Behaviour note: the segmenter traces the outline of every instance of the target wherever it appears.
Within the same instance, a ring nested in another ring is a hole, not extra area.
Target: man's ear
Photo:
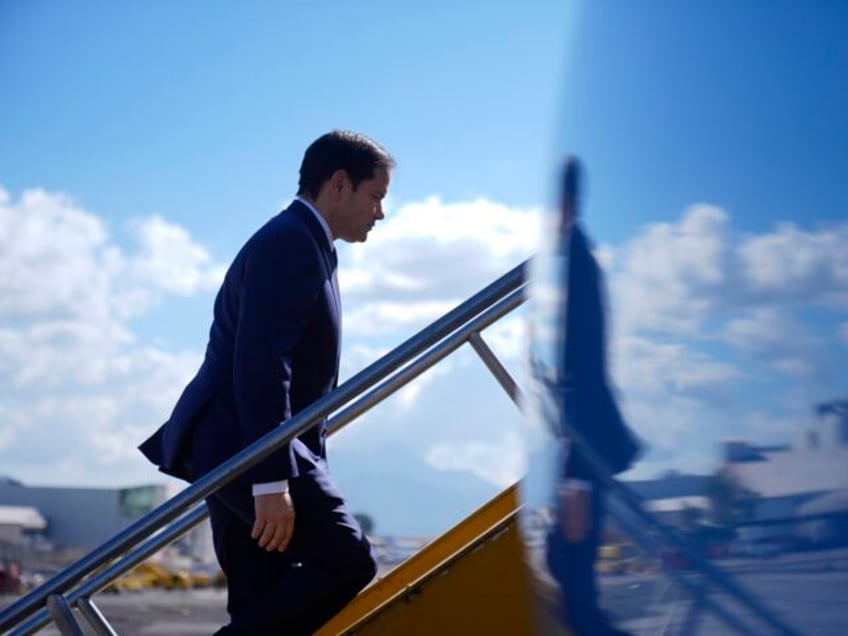
[[[330,177],[329,182],[331,195],[335,200],[345,193],[346,189],[350,187],[350,179],[345,169],[338,169]]]

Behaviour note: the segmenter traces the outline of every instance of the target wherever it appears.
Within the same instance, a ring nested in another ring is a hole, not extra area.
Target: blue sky
[[[0,471],[34,484],[130,485],[159,479],[133,448],[164,417],[202,355],[214,293],[222,271],[246,237],[291,199],[303,148],[331,127],[359,129],[383,143],[398,159],[385,221],[365,246],[341,247],[345,321],[343,374],[347,377],[537,249],[540,212],[549,206],[553,168],[564,153],[579,153],[587,167],[586,222],[608,274],[612,320],[612,368],[631,422],[653,445],[636,476],[676,467],[710,470],[719,438],[730,435],[770,441],[791,440],[811,422],[811,404],[846,396],[844,356],[848,345],[848,178],[847,7],[825,1],[741,7],[731,2],[689,3],[685,6],[542,2],[533,4],[449,3],[210,3],[4,2],[0,6],[0,349]],[[387,531],[435,532],[521,473],[521,418],[467,351],[346,431],[332,445],[334,471],[354,506],[371,511]],[[522,372],[523,319],[517,316],[488,335],[517,376]]]

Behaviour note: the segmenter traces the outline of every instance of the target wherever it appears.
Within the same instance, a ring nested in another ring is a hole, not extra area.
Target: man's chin
[[[368,233],[367,232],[361,235],[351,236],[340,236],[339,238],[343,241],[349,243],[362,243],[366,242],[368,237]]]

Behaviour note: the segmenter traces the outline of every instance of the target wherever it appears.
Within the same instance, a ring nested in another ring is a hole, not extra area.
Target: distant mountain
[[[330,469],[335,482],[341,490],[352,512],[369,514],[374,520],[376,534],[402,536],[437,536],[460,521],[501,491],[499,487],[468,473],[437,471],[413,454],[395,451],[380,452],[376,450],[366,456],[360,453],[346,453],[330,457]]]

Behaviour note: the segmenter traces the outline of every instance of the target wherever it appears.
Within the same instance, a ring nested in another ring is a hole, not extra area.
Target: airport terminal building
[[[133,521],[165,501],[166,490],[164,485],[145,485],[137,487],[120,489],[28,486],[8,477],[0,477],[0,510],[8,512],[7,536],[22,541],[35,538],[47,542],[57,549],[86,551],[98,546],[126,527]],[[28,519],[40,519],[44,522],[35,527],[31,524],[13,528],[16,518],[23,523]],[[27,509],[27,514],[22,513],[22,509]]]

